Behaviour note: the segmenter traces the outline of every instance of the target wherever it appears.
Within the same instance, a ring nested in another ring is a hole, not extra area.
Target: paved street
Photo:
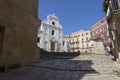
[[[111,59],[113,57],[111,56],[104,55],[90,54],[91,55],[85,54],[81,54],[81,55],[76,57],[70,58],[57,58],[49,59],[41,61],[39,63],[28,65],[30,66],[25,66],[20,68],[9,71],[5,73],[0,73],[0,80],[120,80],[120,77],[113,71],[115,70],[119,70],[120,66],[120,64],[119,64]]]

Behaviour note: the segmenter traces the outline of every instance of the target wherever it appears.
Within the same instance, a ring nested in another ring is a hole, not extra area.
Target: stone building
[[[102,39],[104,44],[107,46],[109,45],[110,41],[109,31],[108,26],[106,19],[106,17],[104,17],[91,26],[91,29],[92,39]]]
[[[70,44],[70,50],[71,52],[75,52],[79,51],[79,32],[74,32],[70,34],[70,36],[69,34],[67,38]]]
[[[91,32],[88,30],[82,30],[75,32],[71,33],[68,37],[68,41],[69,41],[71,47],[71,51],[73,51],[78,52],[76,51],[85,52],[90,52],[90,48],[89,41],[91,38]]]
[[[109,27],[111,39],[112,39],[112,44],[111,48],[113,52],[113,54],[115,58],[115,60],[119,60],[120,58],[120,0],[104,0],[103,5],[103,11],[107,12],[106,13],[106,16]]]
[[[109,28],[107,22],[106,17],[104,17],[102,18],[96,22],[96,23],[91,26],[91,28],[92,40],[96,41],[95,43],[98,44],[99,43],[96,43],[97,42],[101,43],[101,45],[104,45],[98,48],[102,51],[101,52],[103,51],[104,54],[105,52],[106,51],[102,49],[105,49],[109,50],[110,48],[111,42],[109,32]],[[97,47],[97,45],[95,46]],[[97,50],[99,49],[95,49]],[[100,49],[100,48],[101,48],[101,49]]]
[[[92,39],[89,41],[90,49],[91,53],[98,54],[106,54],[106,51],[102,40],[100,39],[95,39],[97,40]]]
[[[90,52],[90,47],[92,46],[89,45],[89,41],[91,38],[91,34],[90,30],[86,30],[84,31],[80,31],[80,47],[81,47],[80,51],[83,52]]]
[[[67,38],[68,36],[67,35],[63,35],[63,45],[62,43],[63,47],[62,45],[62,51],[65,52],[70,52],[71,49],[70,44]]]
[[[36,44],[37,42],[37,34],[38,26],[40,25],[40,21],[39,21],[37,16],[38,14],[38,0],[0,0],[0,68],[4,68],[6,69],[13,66],[24,65],[37,61],[39,57],[38,51],[39,51]]]
[[[63,34],[63,29],[59,21],[58,17],[54,14],[49,14],[47,17],[47,19],[42,21],[41,24],[41,25],[38,30],[38,44],[37,42],[38,47],[39,47],[47,51],[52,52],[59,52],[68,51],[67,48],[67,39]]]

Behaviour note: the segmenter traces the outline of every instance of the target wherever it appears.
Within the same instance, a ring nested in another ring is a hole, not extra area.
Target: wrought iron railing
[[[110,11],[117,10],[119,10],[120,8],[120,0],[110,0],[109,3]]]

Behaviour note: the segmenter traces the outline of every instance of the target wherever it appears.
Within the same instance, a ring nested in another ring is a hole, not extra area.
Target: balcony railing
[[[107,12],[106,16],[109,17],[111,16],[111,12],[115,11],[120,10],[120,0],[109,0],[109,2]]]
[[[120,9],[120,0],[110,0],[109,3],[110,11],[116,10]]]
[[[116,10],[120,9],[120,0],[111,0],[111,3],[112,7],[111,5],[112,10]]]

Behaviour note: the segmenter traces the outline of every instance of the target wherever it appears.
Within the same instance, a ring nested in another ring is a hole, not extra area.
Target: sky
[[[81,30],[86,30],[90,29],[90,27],[103,17],[105,16],[105,14],[102,10],[102,4],[103,0],[41,0],[39,1],[38,16],[40,20],[42,20],[46,19],[48,14],[55,14],[59,19],[61,26],[62,24],[63,29],[63,33],[66,35],[71,34],[73,32],[75,32]]]

